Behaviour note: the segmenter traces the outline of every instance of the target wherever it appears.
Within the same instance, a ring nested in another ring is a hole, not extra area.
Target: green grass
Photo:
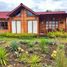
[[[4,37],[0,37],[0,41],[2,41],[2,40],[7,42],[1,46],[5,45],[3,46],[9,46],[12,41],[18,41],[16,42],[23,41],[32,42],[36,41],[41,42],[43,40],[45,40],[47,42],[52,42],[56,41],[62,43],[67,43],[67,38],[48,38],[44,37],[34,38],[24,39],[14,38],[10,37],[12,38]]]

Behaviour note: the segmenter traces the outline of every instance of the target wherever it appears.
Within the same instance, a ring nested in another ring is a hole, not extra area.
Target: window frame
[[[52,21],[46,21],[46,30],[50,30],[49,29],[53,30],[57,29],[59,25],[59,21],[55,20],[50,20]]]
[[[5,22],[0,21],[0,30],[7,30],[8,28],[8,22],[3,21]]]

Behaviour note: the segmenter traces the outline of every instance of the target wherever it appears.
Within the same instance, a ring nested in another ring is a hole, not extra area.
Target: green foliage
[[[0,37],[4,37],[17,38],[21,38],[25,39],[34,38],[38,36],[35,34],[31,34],[25,33],[21,34],[11,33],[2,33],[1,35],[0,33]]]
[[[48,53],[49,51],[48,44],[47,46],[47,41],[43,39],[42,41],[41,39],[41,42],[39,46],[40,46],[42,52],[44,53]]]
[[[41,66],[40,62],[41,60],[40,56],[36,55],[34,55],[34,54],[30,56],[29,54],[25,53],[21,54],[19,57],[19,61],[26,63],[30,65],[30,67],[40,67]]]
[[[5,48],[1,47],[0,48],[0,63],[2,66],[7,64],[8,59],[7,55],[8,57],[8,54]]]
[[[63,38],[67,37],[67,32],[61,31],[57,31],[55,32],[50,32],[46,35],[49,37],[65,37]]]
[[[62,45],[58,46],[57,50],[57,54],[55,59],[56,63],[55,67],[67,67],[67,59],[65,55],[64,47],[65,46]]]
[[[10,46],[12,51],[17,51],[19,46],[18,45],[16,41],[12,41]]]
[[[27,53],[24,53],[19,56],[19,61],[26,63],[28,62],[29,56]]]
[[[31,42],[29,42],[28,45],[29,48],[33,48],[34,46],[35,45]]]
[[[30,56],[28,60],[28,64],[29,63],[31,67],[40,67],[42,65],[39,64],[41,60],[40,56],[36,55],[34,55],[34,54]]]
[[[29,67],[42,67],[42,64],[37,64],[39,63],[35,64],[31,64],[31,66]]]
[[[41,59],[38,55],[34,55],[34,54],[30,56],[28,63],[35,64],[41,61]]]

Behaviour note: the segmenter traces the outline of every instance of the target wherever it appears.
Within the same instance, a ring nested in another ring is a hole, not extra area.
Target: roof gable
[[[20,12],[21,9],[24,8],[32,13],[36,15],[36,13],[32,10],[23,4],[21,3],[20,5],[13,10],[8,14],[10,16],[16,13]]]

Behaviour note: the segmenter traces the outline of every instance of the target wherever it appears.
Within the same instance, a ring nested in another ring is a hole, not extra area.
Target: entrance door
[[[28,33],[32,33],[32,21],[28,21]]]
[[[19,21],[15,22],[17,23],[17,33],[21,33],[21,22]]]
[[[33,21],[33,33],[37,33],[37,21]]]
[[[19,21],[12,21],[12,33],[21,33],[21,22]]]
[[[37,23],[37,21],[28,21],[28,33],[37,33],[37,28],[38,30],[37,26],[38,28]]]
[[[12,21],[12,33],[16,33],[16,21]]]

